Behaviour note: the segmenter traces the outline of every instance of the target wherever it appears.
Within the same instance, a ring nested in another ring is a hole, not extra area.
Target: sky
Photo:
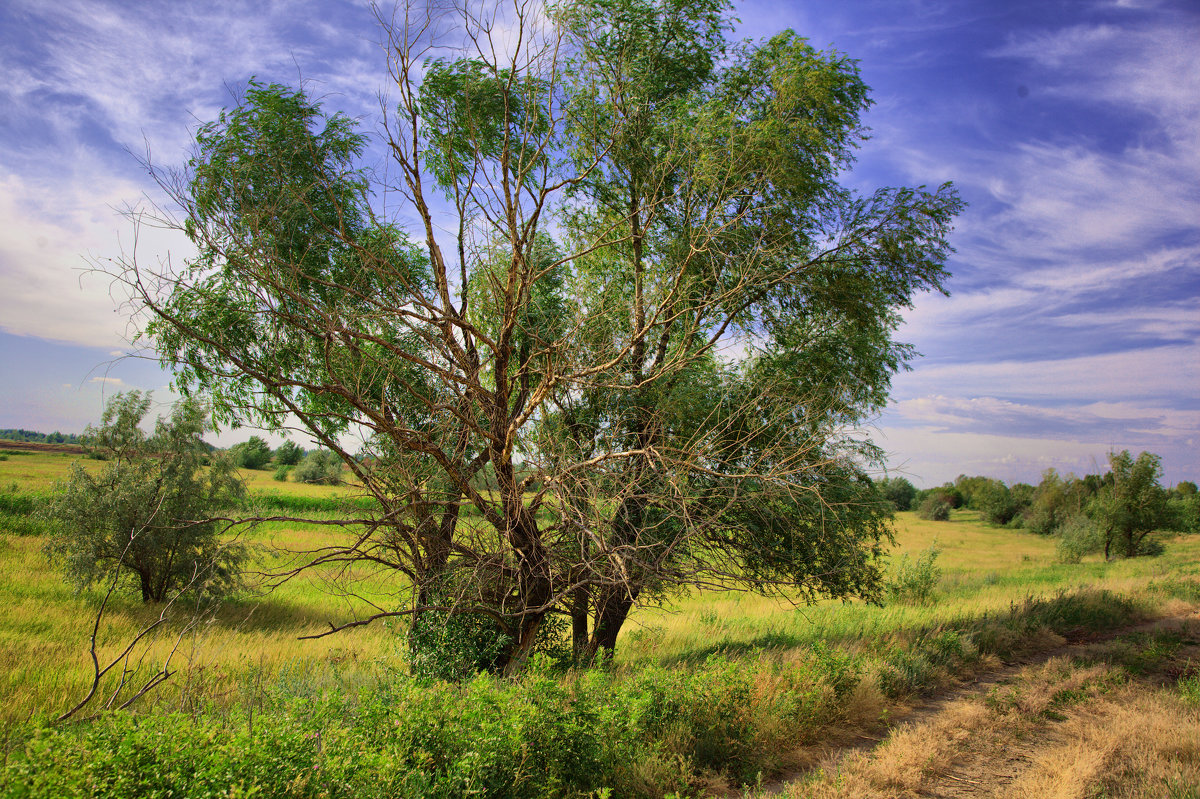
[[[899,336],[923,355],[893,382],[893,401],[869,430],[888,455],[890,471],[927,487],[966,473],[1036,483],[1045,468],[1081,474],[1105,471],[1108,451],[1159,453],[1167,485],[1200,478],[1200,51],[1200,7],[1192,0],[797,0],[737,4],[737,37],[762,38],[787,28],[856,59],[875,103],[864,119],[873,131],[844,182],[856,189],[954,182],[969,206],[956,223],[947,296],[924,294],[906,314]],[[187,244],[166,231],[132,225],[127,215],[162,199],[144,164],[181,165],[197,125],[214,118],[252,75],[265,82],[300,83],[374,132],[387,72],[374,15],[365,3],[324,0],[177,2],[5,0],[0,6],[0,251],[0,427],[77,432],[98,419],[105,400],[121,389],[154,389],[161,413],[172,401],[168,376],[134,339],[138,328],[100,268],[109,258],[186,258]],[[237,430],[215,437],[221,445],[243,440],[253,431]]]

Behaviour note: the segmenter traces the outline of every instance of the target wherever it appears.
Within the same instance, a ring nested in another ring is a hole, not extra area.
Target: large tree
[[[480,16],[465,8],[441,17],[412,6],[385,20],[395,96],[382,121],[395,181],[373,184],[359,164],[368,141],[348,118],[326,115],[303,91],[251,83],[243,102],[199,130],[194,156],[182,172],[159,175],[178,207],[175,217],[200,254],[178,270],[127,261],[122,276],[153,320],[147,332],[186,390],[208,392],[222,420],[271,428],[293,424],[344,459],[378,509],[352,523],[349,544],[314,561],[353,561],[399,572],[413,589],[410,602],[375,614],[472,613],[507,639],[492,666],[516,669],[532,649],[547,613],[570,613],[579,656],[611,648],[632,606],[689,586],[785,591],[789,597],[877,596],[880,576],[874,558],[888,533],[888,512],[866,475],[880,453],[851,431],[886,402],[892,375],[915,355],[893,337],[901,311],[919,291],[942,289],[948,230],[961,204],[952,189],[882,189],[862,197],[837,182],[863,137],[868,94],[852,58],[815,49],[790,31],[760,43],[727,44],[731,21],[724,3],[587,0],[550,6],[518,1]]]

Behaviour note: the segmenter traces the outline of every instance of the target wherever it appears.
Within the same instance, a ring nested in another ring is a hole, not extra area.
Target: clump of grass
[[[940,552],[935,543],[919,555],[915,562],[911,561],[907,552],[903,555],[887,585],[887,591],[891,601],[919,605],[932,605],[936,598],[936,587],[942,572],[935,563]]]

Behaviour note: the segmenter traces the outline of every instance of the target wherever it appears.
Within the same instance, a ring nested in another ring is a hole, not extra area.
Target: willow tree
[[[454,615],[503,640],[491,668],[519,668],[549,613],[570,614],[579,656],[611,648],[631,608],[689,586],[779,591],[796,599],[877,595],[880,576],[874,559],[888,532],[888,513],[866,475],[880,453],[852,431],[887,400],[891,376],[914,356],[892,334],[915,293],[942,288],[949,227],[961,204],[952,189],[883,189],[862,197],[838,183],[863,135],[868,93],[853,60],[786,32],[763,42],[731,44],[725,4],[592,0],[550,6],[518,1],[494,11],[401,9],[384,21],[393,93],[380,124],[393,164],[390,183],[372,183],[360,165],[369,142],[346,117],[327,114],[301,90],[251,83],[243,102],[198,131],[193,159],[179,172],[157,174],[179,208],[172,216],[200,253],[177,270],[130,260],[121,275],[153,319],[146,332],[185,390],[207,392],[223,420],[268,428],[299,427],[345,460],[376,509],[346,522],[346,544],[314,555],[311,564],[350,563],[390,570],[409,594],[332,630],[390,615]]]

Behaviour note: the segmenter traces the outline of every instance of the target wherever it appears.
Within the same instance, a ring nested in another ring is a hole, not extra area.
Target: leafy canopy
[[[351,471],[376,504],[343,550],[318,557],[399,571],[413,595],[380,615],[463,614],[503,645],[490,667],[518,668],[554,615],[570,616],[575,653],[585,659],[612,647],[630,609],[688,587],[731,587],[801,596],[880,597],[882,576],[875,559],[890,534],[890,509],[866,475],[882,453],[856,430],[887,402],[892,376],[916,355],[894,336],[903,310],[920,291],[942,291],[951,222],[963,205],[952,188],[884,188],[862,195],[838,182],[867,132],[860,119],[871,102],[854,60],[785,31],[763,42],[731,43],[729,7],[722,2],[582,0],[552,4],[536,24],[520,2],[487,18],[464,12],[461,50],[426,61],[441,29],[405,18],[387,31],[397,104],[381,125],[395,169],[380,183],[362,166],[367,142],[351,120],[327,113],[301,90],[251,82],[241,103],[198,131],[195,154],[182,175],[166,183],[199,255],[179,270],[128,263],[122,276],[154,319],[147,332],[185,391],[209,393],[220,420],[277,429],[296,424]]]

